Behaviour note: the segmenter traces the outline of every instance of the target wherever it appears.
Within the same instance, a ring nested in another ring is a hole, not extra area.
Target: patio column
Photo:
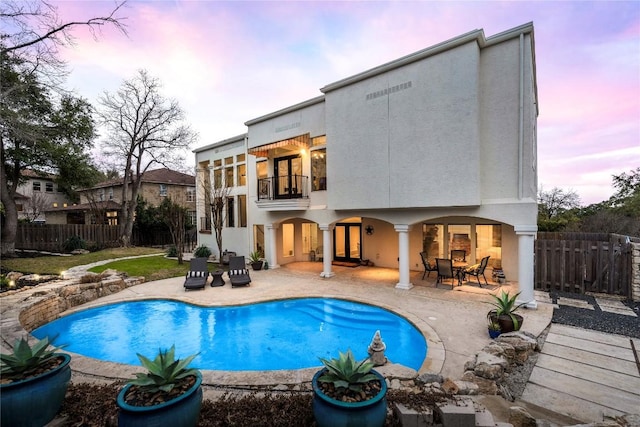
[[[396,289],[408,290],[414,286],[410,281],[409,243],[409,239],[408,232],[410,228],[409,225],[403,224],[394,225],[394,229],[398,232],[399,254],[399,282],[395,285]]]
[[[320,277],[327,278],[334,276],[331,266],[332,266],[332,236],[333,226],[326,224],[319,224],[318,227],[323,233],[323,270],[320,274]]]
[[[518,237],[518,276],[519,290],[520,294],[517,303],[525,303],[525,308],[537,309],[537,303],[534,294],[534,242],[537,230],[537,225],[522,225],[513,227]]]
[[[266,255],[269,265],[269,269],[278,268],[280,267],[277,262],[277,246],[276,244],[277,240],[276,231],[279,227],[279,224],[266,224],[267,232],[265,236],[267,240],[266,245],[268,248]]]

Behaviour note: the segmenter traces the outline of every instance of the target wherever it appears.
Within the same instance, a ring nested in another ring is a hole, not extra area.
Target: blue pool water
[[[175,344],[177,357],[182,358],[200,352],[190,366],[208,370],[261,370],[298,369],[321,366],[318,357],[337,358],[339,352],[351,349],[358,360],[367,357],[367,349],[376,330],[380,330],[387,349],[385,355],[392,361],[418,370],[426,357],[427,347],[424,337],[412,324],[402,317],[379,307],[336,299],[302,298],[228,307],[201,307],[175,301],[153,300],[120,303],[89,309],[63,317],[34,330],[32,334],[38,338],[60,334],[55,343],[59,345],[66,344],[65,350],[101,360],[140,365],[136,352],[153,359],[160,348],[165,349]]]

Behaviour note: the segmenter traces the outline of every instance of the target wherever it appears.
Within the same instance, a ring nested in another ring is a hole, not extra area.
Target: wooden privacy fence
[[[590,233],[561,233],[539,232],[535,244],[535,288],[544,291],[557,291],[583,294],[588,292],[612,294],[630,298],[632,290],[632,246],[628,237],[614,234]]]
[[[45,251],[61,251],[66,240],[73,236],[78,236],[90,245],[94,244],[98,247],[114,247],[119,246],[119,235],[117,226],[103,225],[57,224],[44,224],[22,223],[18,225],[15,247],[18,249],[23,249]]]
[[[19,249],[43,251],[62,251],[65,241],[73,236],[78,236],[84,240],[89,247],[103,248],[120,246],[118,226],[112,225],[53,224],[44,224],[22,223],[18,225],[15,248]],[[131,243],[136,246],[159,246],[163,248],[172,244],[172,238],[168,231],[160,230],[144,233],[134,228],[132,236]],[[193,251],[197,241],[195,230],[187,230],[184,237],[185,251]]]

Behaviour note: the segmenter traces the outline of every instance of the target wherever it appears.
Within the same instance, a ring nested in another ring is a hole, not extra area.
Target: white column
[[[334,276],[331,266],[332,266],[332,234],[333,228],[331,225],[323,224],[319,224],[319,228],[323,233],[323,270],[320,274],[320,277],[329,278]]]
[[[513,227],[518,237],[518,276],[519,290],[520,294],[517,300],[517,304],[524,303],[526,308],[537,309],[537,304],[534,293],[534,243],[537,230],[537,225],[522,225]]]
[[[277,246],[276,244],[277,240],[276,231],[279,227],[279,224],[266,224],[267,231],[266,235],[268,252],[265,255],[267,258],[269,265],[269,269],[278,268],[280,267],[277,262]]]
[[[410,281],[409,243],[409,239],[408,232],[410,228],[409,225],[403,224],[394,225],[394,229],[398,232],[399,256],[399,282],[395,285],[396,289],[408,290],[414,286]]]

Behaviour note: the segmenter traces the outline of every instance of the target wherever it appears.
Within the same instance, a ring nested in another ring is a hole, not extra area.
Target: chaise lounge
[[[251,281],[244,256],[229,257],[229,267],[228,276],[231,283],[232,287],[249,285]]]
[[[204,289],[206,285],[209,274],[207,263],[207,258],[194,258],[190,260],[190,268],[186,275],[184,285],[185,291],[195,289]]]

